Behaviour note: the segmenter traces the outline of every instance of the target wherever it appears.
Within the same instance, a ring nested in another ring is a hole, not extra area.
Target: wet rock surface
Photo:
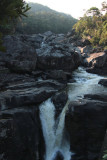
[[[64,159],[61,153],[59,152],[57,152],[56,155],[57,156],[53,159],[56,160],[64,160]]]
[[[9,86],[5,87],[7,89],[6,91],[2,91],[0,95],[0,108],[1,110],[5,110],[9,108],[20,107],[24,105],[28,105],[37,104],[42,102],[49,98],[51,96],[59,90],[63,88],[63,87],[67,85],[64,85],[62,84],[53,80],[45,80],[42,82],[26,82],[15,85],[14,84]]]
[[[60,82],[50,79],[52,80],[46,80],[36,81],[36,80],[33,76],[29,75],[23,75],[11,73],[6,74],[2,73],[1,76],[0,97],[0,160],[12,160],[17,159],[15,160],[29,159],[33,160],[38,159],[42,160],[44,159],[45,149],[45,145],[42,130],[41,123],[39,117],[39,104],[47,99],[57,92],[67,86],[65,85],[67,84],[58,83]]]
[[[104,138],[106,132],[107,124],[107,102],[103,101],[102,97],[93,95],[86,95],[84,100],[83,100],[76,102],[71,102],[69,105],[69,111],[67,112],[65,121],[66,129],[67,129],[70,136],[71,151],[75,153],[72,157],[73,160],[81,160],[85,159],[90,160],[94,160],[98,159],[101,149]],[[93,100],[89,100],[90,96]],[[107,98],[107,94],[105,98],[106,99]]]
[[[55,119],[58,118],[59,115],[66,104],[68,99],[68,96],[66,92],[61,92],[63,93],[56,93],[52,98],[52,100],[55,106],[56,110],[55,115]]]
[[[102,79],[99,81],[99,85],[100,84],[104,86],[107,87],[107,79]]]
[[[0,157],[1,155],[0,160],[14,160],[14,159],[18,160],[25,159],[29,160],[30,159],[35,160],[35,158],[38,159],[38,158],[42,160],[43,159],[44,151],[45,153],[44,141],[42,133],[40,121],[38,115],[38,111],[35,106],[29,107],[26,106],[22,108],[17,108],[4,111],[1,111],[0,114]]]

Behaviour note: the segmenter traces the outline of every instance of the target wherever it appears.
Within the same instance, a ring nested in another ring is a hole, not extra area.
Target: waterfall
[[[67,102],[64,108],[59,116],[57,120],[56,121],[54,117],[55,115],[55,107],[53,103],[52,104],[51,99],[46,100],[48,101],[43,102],[40,106],[40,117],[42,125],[43,133],[45,141],[46,149],[45,160],[53,160],[58,152],[59,152],[63,155],[64,159],[65,160],[70,160],[71,158],[70,145],[68,141],[64,135],[64,131],[65,115],[67,107],[69,102]]]
[[[49,99],[41,104],[40,107],[40,117],[42,125],[43,133],[45,141],[46,149],[46,151],[44,159],[47,160],[54,160],[58,152],[60,152],[64,159],[65,160],[71,160],[71,156],[72,154],[70,151],[70,145],[65,134],[64,135],[65,117],[66,111],[68,107],[69,102],[74,101],[78,101],[84,97],[84,94],[88,94],[105,93],[107,90],[102,86],[98,84],[98,81],[104,77],[96,75],[96,74],[87,73],[83,68],[79,67],[73,74],[73,78],[77,81],[74,83],[72,83],[68,84],[68,97],[69,99],[59,116],[55,121],[55,107],[53,103],[52,104],[51,99]],[[72,109],[74,109],[73,106]]]
[[[98,76],[100,75],[93,74],[86,72],[84,68],[80,67],[78,69],[74,71],[72,77],[73,75],[73,77],[76,81],[75,83],[69,84],[68,85],[68,96],[70,101],[74,101],[75,99],[75,101],[83,98],[85,94],[94,94],[98,93],[96,94],[104,93],[106,92],[105,87],[98,84],[98,83],[100,79],[104,79],[104,77],[102,76]]]

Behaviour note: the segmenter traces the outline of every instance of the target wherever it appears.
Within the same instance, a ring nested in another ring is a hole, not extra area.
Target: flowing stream
[[[68,105],[70,101],[78,101],[83,98],[84,94],[88,94],[103,93],[105,94],[105,91],[107,94],[107,89],[100,85],[98,85],[98,81],[104,77],[99,76],[94,74],[87,73],[84,69],[84,68],[79,67],[73,74],[73,78],[77,81],[74,83],[68,84],[68,101],[60,114],[57,120],[55,120],[55,107],[53,103],[52,104],[51,99],[49,99],[41,104],[40,107],[40,117],[42,125],[43,133],[45,141],[46,148],[46,152],[44,158],[46,160],[54,160],[58,152],[60,152],[64,159],[65,160],[71,160],[72,152],[71,154],[69,141],[68,139],[64,133],[65,119],[65,114],[67,110]],[[57,121],[57,126],[56,124]]]

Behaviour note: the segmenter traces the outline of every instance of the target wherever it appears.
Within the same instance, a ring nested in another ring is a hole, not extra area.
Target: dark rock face
[[[70,136],[71,152],[72,150],[75,154],[72,156],[72,160],[85,160],[83,159],[90,160],[94,160],[98,159],[102,144],[106,130],[107,126],[107,102],[100,102],[96,100],[92,101],[88,100],[83,100],[80,102],[72,102],[69,106],[69,110],[66,115],[66,119],[65,122],[66,128]]]
[[[93,47],[90,45],[88,45],[83,48],[83,53],[85,53],[89,54],[93,53]]]
[[[45,80],[47,81],[40,82],[34,83],[36,82],[30,82],[22,83],[17,85],[11,86],[6,87],[8,90],[1,92],[0,99],[0,109],[3,110],[10,108],[19,107],[23,106],[24,105],[28,105],[37,104],[42,102],[47,99],[59,90],[63,88],[63,87],[67,85],[64,85],[52,80]]]
[[[7,67],[8,66],[9,69],[14,71],[17,72],[30,72],[34,70],[35,70],[36,66],[36,62],[37,58],[35,49],[29,46],[25,43],[22,41],[21,41],[19,37],[11,36],[6,36],[4,39],[4,46],[6,47],[6,51],[5,53],[1,53],[0,51],[0,56],[5,63]]]
[[[76,52],[72,52],[68,51],[70,50],[69,46],[61,44],[62,45],[58,45],[50,46],[46,44],[44,44],[46,45],[41,48],[36,50],[37,54],[37,66],[39,69],[46,70],[53,70],[51,69],[57,70],[55,69],[59,70],[63,70],[69,72],[71,72],[79,66],[81,62],[80,55]]]
[[[87,72],[92,73],[94,73],[102,75],[107,75],[107,54],[104,52],[100,52],[98,53],[94,53],[89,56],[90,57],[86,59],[87,61],[87,63],[86,63],[88,67],[91,67],[87,69]]]
[[[64,160],[64,159],[61,153],[59,152],[57,152],[55,158],[52,160]]]
[[[80,52],[77,47],[73,47],[73,45],[68,42],[64,43],[65,35],[63,34],[54,34],[50,31],[43,34],[26,35],[12,36],[5,36],[3,41],[4,45],[6,48],[6,52],[4,53],[0,52],[0,62],[4,63],[5,67],[8,67],[10,71],[25,73],[30,73],[38,69],[43,70],[53,70],[54,68],[54,71],[60,70],[70,72],[70,73],[80,65],[82,56],[81,56]],[[58,75],[57,73],[58,77],[59,79],[59,73]]]
[[[68,100],[68,96],[66,92],[62,92],[60,93],[56,93],[52,98],[52,100],[55,106],[56,110],[55,114],[55,118],[57,118],[66,104],[67,100]]]
[[[88,94],[84,95],[84,99],[85,98],[92,100],[98,100],[103,102],[107,102],[107,95],[101,94],[102,95],[98,94]]]
[[[58,82],[54,80],[47,80],[35,81],[34,77],[28,75],[24,75],[9,73],[7,74],[1,74],[0,76],[2,84],[3,84],[0,89],[0,160],[20,160],[24,159],[29,160],[29,159],[33,160],[38,159],[42,160],[44,159],[45,149],[45,144],[42,132],[41,123],[39,117],[39,109],[38,105],[45,100],[50,97],[59,90],[66,86],[66,85]]]
[[[104,68],[89,68],[85,70],[89,73],[97,74],[99,75],[106,76],[107,74],[107,67],[102,67]]]
[[[62,70],[50,70],[52,71],[47,71],[45,74],[46,79],[53,79],[65,81],[67,82],[68,80],[72,78],[71,73],[67,72],[65,72]]]
[[[42,42],[44,38],[44,35],[40,34],[35,34],[31,35],[20,35],[18,36],[21,41],[25,43],[29,46],[31,46],[36,49],[39,48],[40,48]]]
[[[104,86],[107,87],[107,79],[102,79],[99,81],[99,85],[100,84]]]
[[[0,160],[20,160],[24,159],[28,160],[31,159],[33,160],[38,159],[43,160],[43,156],[45,151],[44,141],[41,128],[41,125],[39,121],[38,112],[35,106],[33,108],[33,106],[30,108],[26,107],[24,108],[14,109],[0,112]]]

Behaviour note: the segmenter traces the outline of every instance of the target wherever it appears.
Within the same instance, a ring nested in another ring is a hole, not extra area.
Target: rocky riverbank
[[[96,53],[92,47],[89,47],[90,45],[89,41],[75,40],[73,32],[66,35],[62,34],[54,34],[50,31],[43,34],[28,35],[8,36],[4,37],[4,45],[6,48],[6,53],[0,52],[0,160],[20,160],[24,159],[29,160],[38,160],[36,159],[44,160],[45,149],[45,144],[40,120],[39,115],[39,105],[44,101],[53,96],[53,101],[56,107],[56,112],[55,117],[57,118],[61,112],[66,102],[67,98],[65,92],[60,94],[58,93],[67,88],[67,82],[74,83],[77,81],[73,78],[73,71],[82,65],[86,67],[88,72],[98,73],[103,75],[107,74],[107,52]],[[103,139],[107,125],[107,121],[106,117],[107,113],[107,94],[102,95],[101,94],[89,94],[84,96],[84,97],[80,102],[70,103],[68,113],[67,111],[65,122],[67,131],[70,137],[70,141],[71,151],[76,152],[76,156],[73,157],[79,160],[96,160],[100,151]],[[104,79],[98,82],[106,87],[107,79]],[[74,107],[74,111],[72,111],[72,107]],[[58,157],[61,157],[59,153]]]

